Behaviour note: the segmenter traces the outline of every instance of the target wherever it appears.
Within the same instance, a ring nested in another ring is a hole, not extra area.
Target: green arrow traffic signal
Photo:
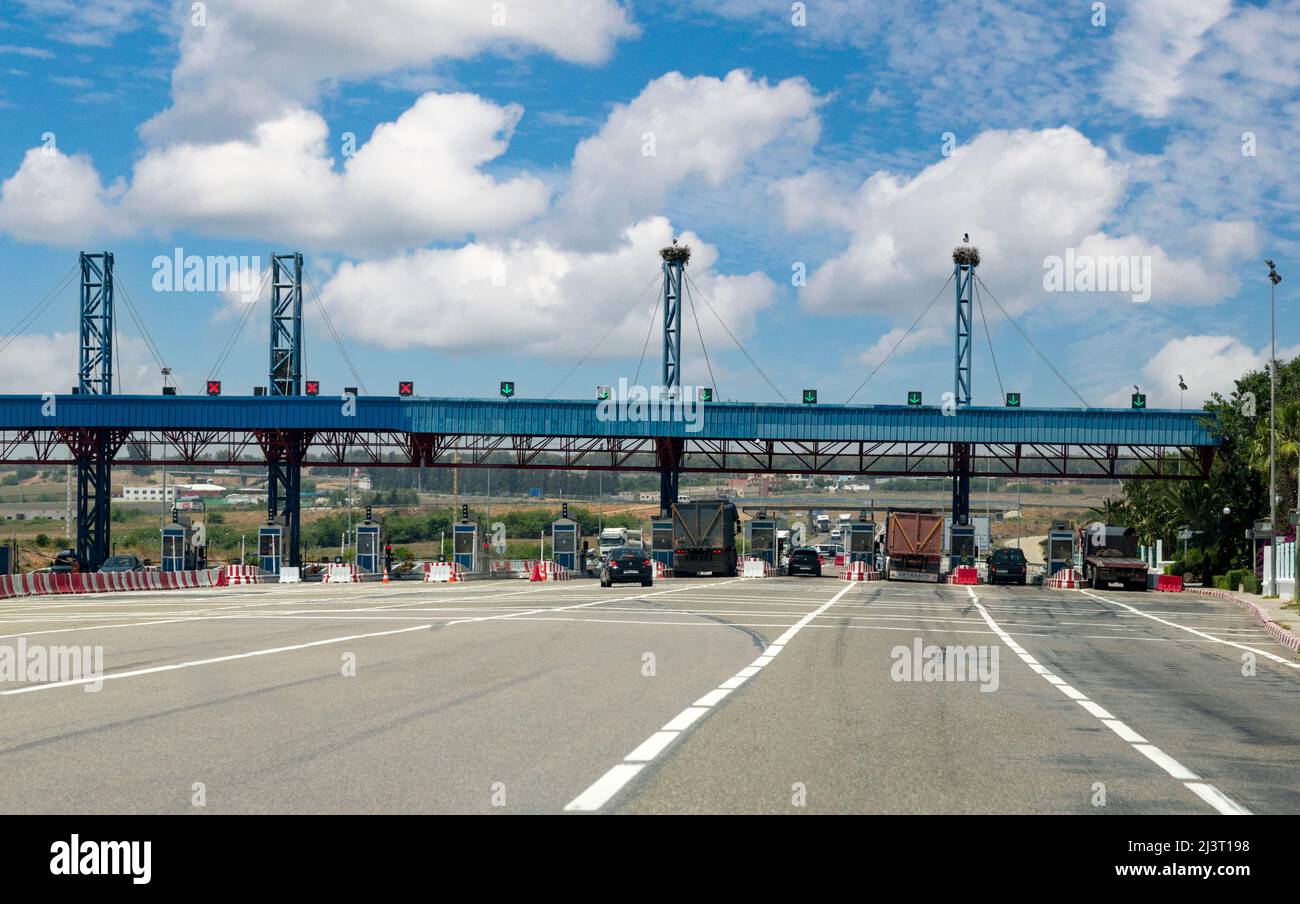
[[[607,386],[597,386],[597,401],[604,401],[609,399],[611,394],[611,387]]]
[[[1017,392],[1007,392],[1005,398],[1005,406],[1011,408],[1021,408],[1021,394]]]
[[[515,384],[511,381],[500,381],[500,395],[504,398],[512,398],[515,392]]]
[[[1146,395],[1143,393],[1134,393],[1131,397],[1131,407],[1134,409],[1146,409]]]
[[[804,404],[817,404],[817,390],[813,389],[804,389],[802,395],[802,400]]]
[[[921,406],[923,397],[922,392],[918,391],[909,391],[907,398],[907,404],[910,406]]]
[[[713,389],[710,387],[700,387],[698,393],[698,400],[701,402],[713,402]]]

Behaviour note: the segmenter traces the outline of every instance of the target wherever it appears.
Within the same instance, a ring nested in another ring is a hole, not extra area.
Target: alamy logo
[[[921,638],[915,638],[912,646],[898,645],[891,650],[890,658],[894,661],[890,671],[891,679],[897,682],[978,682],[982,692],[995,692],[999,685],[999,648],[995,646],[939,646],[935,645],[923,646]]]
[[[16,645],[0,644],[0,682],[33,683],[60,682],[83,682],[85,692],[98,692],[103,686],[103,646],[76,645],[78,646],[28,644],[26,638],[19,637]]]
[[[238,291],[243,302],[253,302],[263,275],[260,256],[186,255],[182,248],[176,247],[172,256],[158,255],[152,261],[153,272],[152,287],[155,292],[165,293],[178,292],[215,292]]]
[[[51,845],[50,852],[54,855],[50,862],[50,873],[57,876],[100,875],[130,875],[135,885],[149,884],[151,877],[151,842],[103,841],[81,841],[77,834],[72,834],[70,841],[57,841]]]
[[[620,378],[617,391],[597,403],[597,419],[602,422],[683,422],[687,433],[698,433],[703,427],[705,404],[699,401],[698,387],[673,387],[629,385],[626,378]]]
[[[1074,248],[1067,248],[1064,257],[1053,255],[1044,258],[1043,289],[1049,292],[1079,292],[1128,293],[1135,303],[1143,303],[1151,299],[1151,278],[1152,262],[1150,256],[1108,256],[1078,255]]]

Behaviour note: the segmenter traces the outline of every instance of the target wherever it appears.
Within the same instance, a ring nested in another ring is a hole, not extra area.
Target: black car
[[[132,555],[114,555],[105,560],[99,569],[99,573],[135,573],[144,571],[144,567],[139,557]]]
[[[987,571],[987,583],[991,584],[1004,583],[1017,583],[1024,586],[1027,582],[1027,563],[1022,550],[1015,548],[1001,548],[994,551],[989,557]]]
[[[613,583],[639,581],[642,586],[652,586],[654,577],[654,565],[647,552],[639,547],[616,547],[610,551],[602,562],[599,575],[602,587],[610,587]]]
[[[808,575],[821,577],[822,573],[821,562],[818,550],[811,548],[797,548],[790,553],[786,569],[787,575]]]

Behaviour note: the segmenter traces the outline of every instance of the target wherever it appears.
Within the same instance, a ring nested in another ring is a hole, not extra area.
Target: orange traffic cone
[[[381,583],[386,584],[391,583],[387,566],[385,566],[383,572],[382,580]]]

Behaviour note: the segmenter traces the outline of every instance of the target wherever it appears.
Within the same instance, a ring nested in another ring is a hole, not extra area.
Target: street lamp
[[[1275,395],[1276,373],[1276,326],[1275,305],[1276,287],[1282,280],[1272,260],[1266,259],[1265,262],[1269,268],[1271,327],[1271,341],[1269,365],[1270,379],[1270,482],[1269,486],[1270,520],[1273,536],[1270,540],[1271,551],[1270,560],[1270,581],[1273,595],[1278,595],[1277,576],[1277,557],[1278,549],[1276,541],[1277,528],[1276,517],[1277,504],[1276,481],[1276,400]]]
[[[1183,400],[1184,393],[1189,388],[1185,382],[1183,375],[1179,374],[1178,377],[1178,386],[1180,390],[1180,410],[1183,410],[1184,405]]]

